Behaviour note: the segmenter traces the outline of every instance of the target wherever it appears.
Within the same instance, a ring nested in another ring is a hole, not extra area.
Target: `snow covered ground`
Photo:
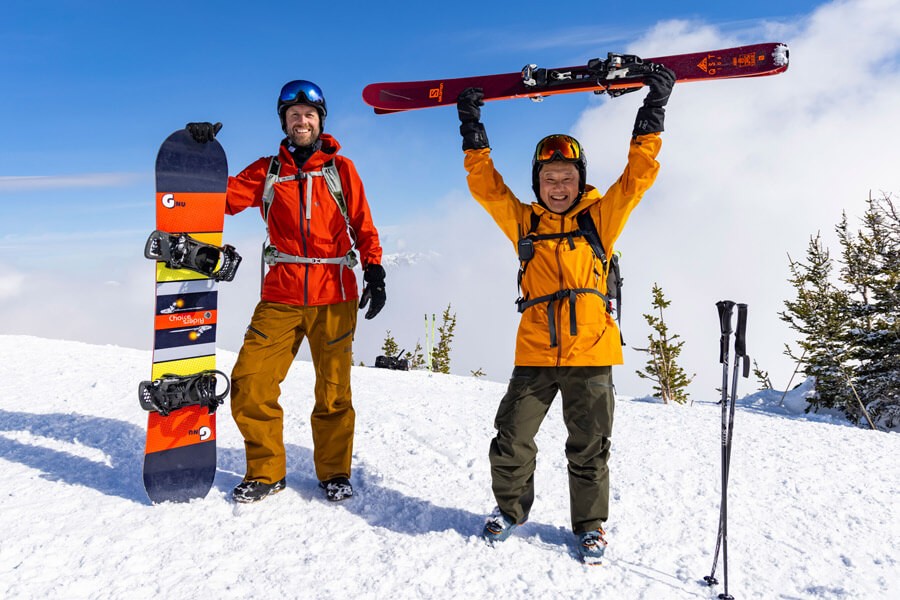
[[[720,490],[720,408],[714,391],[691,406],[668,406],[647,400],[619,399],[613,441],[610,543],[605,566],[587,567],[577,562],[570,531],[564,453],[565,435],[558,406],[552,409],[538,437],[537,497],[530,521],[503,545],[490,549],[477,538],[485,515],[492,507],[487,453],[494,412],[505,385],[463,377],[353,368],[357,428],[353,479],[358,496],[334,506],[321,498],[313,471],[308,414],[312,405],[312,365],[298,361],[284,386],[289,489],[258,504],[238,507],[228,497],[244,472],[242,442],[225,404],[219,412],[219,462],[213,489],[205,499],[182,505],[150,505],[143,491],[141,473],[146,416],[137,404],[137,382],[149,377],[151,352],[0,334],[0,598],[356,598],[388,599],[579,598],[594,594],[604,598],[643,599],[715,598],[723,586],[706,588],[717,531]],[[781,393],[765,392],[738,400],[729,491],[729,591],[737,598],[900,598],[900,435],[859,429],[834,418],[797,414],[802,388],[780,403]],[[236,355],[221,351],[218,366],[229,373]],[[739,393],[752,392],[753,381],[740,380]]]

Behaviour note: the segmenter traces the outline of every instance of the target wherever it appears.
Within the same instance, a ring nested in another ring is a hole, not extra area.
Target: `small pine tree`
[[[422,369],[425,367],[426,361],[421,343],[417,340],[416,345],[413,351],[407,351],[403,357],[409,362],[410,370]]]
[[[476,370],[470,371],[472,376],[475,378],[479,378],[487,376],[486,375],[486,373],[480,367]]]
[[[382,350],[383,355],[387,356],[392,357],[396,356],[400,349],[398,345],[392,335],[390,330],[387,330],[385,339],[383,343]]]
[[[662,289],[655,283],[652,290],[653,298],[652,306],[658,310],[658,316],[644,314],[643,316],[655,333],[648,336],[649,344],[648,348],[635,348],[635,350],[649,353],[648,363],[644,371],[635,371],[642,378],[657,382],[653,390],[664,403],[672,401],[683,404],[688,400],[686,389],[696,375],[688,377],[685,372],[676,362],[685,341],[676,341],[680,336],[676,334],[670,335],[662,311],[672,303],[665,299]]]
[[[438,341],[434,350],[432,358],[432,371],[446,374],[450,374],[450,359],[451,347],[456,324],[456,313],[451,314],[451,306],[449,303],[442,315],[442,323],[438,330]]]
[[[773,389],[773,387],[767,371],[762,371],[759,367],[755,359],[753,361],[753,373],[757,380],[760,385],[759,390],[766,390]]]

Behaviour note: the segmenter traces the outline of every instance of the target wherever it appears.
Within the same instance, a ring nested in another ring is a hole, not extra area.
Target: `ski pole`
[[[721,600],[733,600],[733,596],[728,593],[727,513],[727,487],[730,471],[730,462],[733,434],[733,428],[738,378],[741,364],[743,364],[743,377],[749,377],[749,362],[746,355],[746,338],[747,304],[737,304],[738,310],[737,326],[735,334],[735,352],[733,373],[726,440],[724,475],[722,493],[721,521],[720,530],[723,561],[723,593],[718,596]]]
[[[722,396],[720,401],[722,406],[721,421],[722,494],[724,495],[724,488],[727,477],[726,462],[728,391],[729,342],[732,331],[732,317],[735,304],[733,301],[720,301],[716,303],[720,326],[720,354],[719,361],[723,365],[722,386]],[[723,521],[722,506],[720,502],[720,516],[712,567],[709,575],[703,578],[710,587],[718,583],[715,574],[722,538],[722,529]]]

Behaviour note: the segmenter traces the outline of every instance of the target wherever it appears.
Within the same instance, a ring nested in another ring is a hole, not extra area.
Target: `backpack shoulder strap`
[[[268,224],[268,213],[274,197],[274,186],[280,176],[281,165],[280,161],[276,155],[271,157],[265,180],[262,198],[263,218]]]
[[[339,173],[333,158],[322,167],[323,175],[329,190],[345,219],[347,218],[347,208],[342,189],[342,184]]]
[[[579,229],[584,237],[589,243],[595,255],[601,262],[605,270],[607,267],[607,257],[595,225],[590,215],[588,210],[584,210],[577,215],[576,219]]]

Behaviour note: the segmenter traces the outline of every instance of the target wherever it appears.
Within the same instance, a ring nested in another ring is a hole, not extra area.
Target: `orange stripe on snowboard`
[[[216,193],[157,192],[156,196],[157,210],[156,228],[160,230],[173,233],[205,231],[222,231],[224,222],[225,194],[220,192]]]
[[[191,327],[216,324],[217,320],[217,310],[205,310],[201,311],[196,311],[161,315],[157,315],[155,319],[155,330],[163,330],[178,327]]]
[[[149,414],[148,430],[145,453],[147,454],[189,445],[205,441],[215,440],[215,414],[209,415],[207,407],[199,406],[189,406],[174,411],[165,417],[155,412]]]

